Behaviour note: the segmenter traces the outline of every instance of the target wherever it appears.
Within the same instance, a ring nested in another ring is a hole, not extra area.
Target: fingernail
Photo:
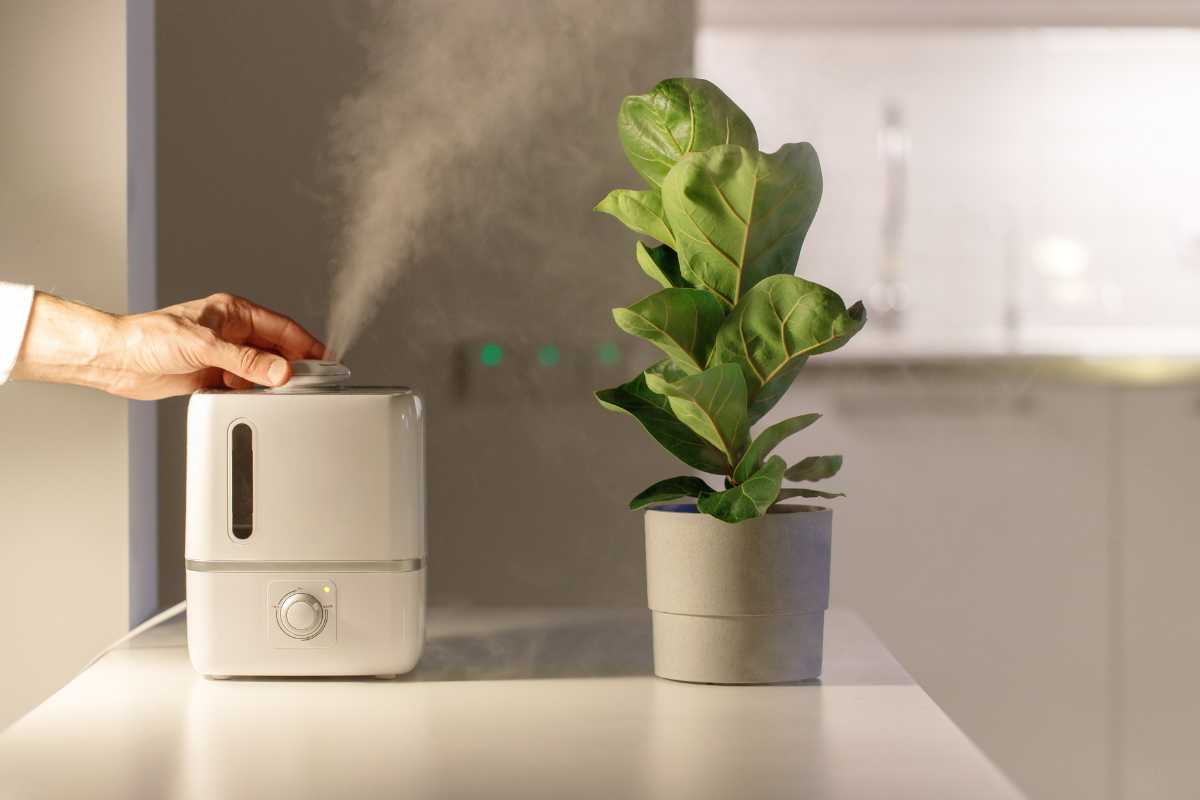
[[[272,386],[279,386],[286,380],[287,370],[287,362],[282,359],[276,359],[269,368],[267,375]]]

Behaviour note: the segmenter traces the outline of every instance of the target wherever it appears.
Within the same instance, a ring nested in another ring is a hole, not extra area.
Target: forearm
[[[73,384],[100,389],[129,399],[150,400],[188,394],[199,389],[223,387],[234,389],[283,385],[291,376],[290,360],[323,357],[326,348],[293,320],[233,295],[219,294],[148,313],[119,316],[40,292],[35,295],[11,378]],[[17,317],[10,312],[9,334],[0,344],[8,343],[0,369],[12,362]],[[17,287],[20,293],[20,320],[30,306],[26,287]]]
[[[121,348],[116,346],[118,335],[117,317],[82,304],[62,299],[39,291],[35,296],[24,340],[12,372],[13,379],[75,384],[107,390],[122,367]]]

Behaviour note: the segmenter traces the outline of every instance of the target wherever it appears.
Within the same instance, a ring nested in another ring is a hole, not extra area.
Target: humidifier
[[[279,389],[196,392],[188,405],[186,525],[187,636],[191,662],[198,672],[212,677],[249,676],[398,675],[414,668],[424,641],[426,558],[424,479],[424,413],[421,398],[409,388],[348,386],[349,370],[335,361],[300,361],[293,364],[293,379]]]

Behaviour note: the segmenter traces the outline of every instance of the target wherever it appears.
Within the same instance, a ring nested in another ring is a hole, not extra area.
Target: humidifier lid
[[[291,365],[293,372],[292,377],[281,389],[287,389],[342,385],[349,380],[351,375],[349,368],[337,361],[309,359],[293,361]]]

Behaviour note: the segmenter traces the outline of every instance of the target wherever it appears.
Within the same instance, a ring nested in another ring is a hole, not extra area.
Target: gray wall
[[[27,283],[110,310],[121,311],[125,305],[125,71],[124,4],[118,0],[65,0],[56,3],[0,2],[0,279]],[[0,389],[0,563],[5,566],[5,594],[9,599],[0,670],[0,729],[61,686],[96,652],[127,629],[127,403],[119,399],[75,387],[12,383]]]
[[[690,68],[693,30],[691,4],[675,0],[648,9],[636,1],[521,4],[489,5],[514,10],[505,33],[525,46],[549,48],[560,60],[530,96],[527,122],[515,134],[462,153],[435,184],[456,197],[452,213],[429,227],[423,261],[403,278],[346,360],[363,383],[410,383],[428,400],[431,598],[436,603],[641,604],[644,594],[639,517],[623,509],[630,495],[676,468],[630,420],[599,410],[589,392],[632,375],[643,354],[607,374],[593,364],[596,345],[617,338],[607,311],[653,291],[633,262],[633,238],[615,222],[590,210],[609,188],[638,185],[615,140],[615,114],[621,98]],[[316,331],[323,332],[341,201],[327,161],[330,116],[364,78],[363,31],[372,22],[368,3],[306,4],[276,1],[161,4],[157,20],[158,300],[164,304],[227,289],[286,311]],[[183,597],[183,400],[160,406],[160,604]],[[474,344],[491,338],[506,343],[510,353],[502,370],[471,369]],[[455,62],[471,81],[504,81],[504,62],[475,67],[465,51]],[[543,342],[559,343],[565,358],[556,371],[538,371],[530,354]],[[409,4],[419,16],[444,13],[441,3]],[[400,31],[396,48],[423,46]]]

